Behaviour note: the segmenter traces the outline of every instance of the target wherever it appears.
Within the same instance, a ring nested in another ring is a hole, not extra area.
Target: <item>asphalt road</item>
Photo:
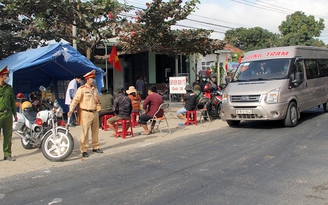
[[[86,161],[82,163],[5,178],[0,181],[0,204],[24,204],[28,205],[47,204],[147,204],[151,205],[172,204],[210,204],[237,205],[242,204],[289,205],[328,204],[328,184],[327,121],[328,113],[323,113],[322,109],[313,109],[302,114],[302,118],[298,126],[294,128],[284,128],[280,122],[241,123],[237,129],[229,127],[212,132],[203,133],[197,136],[193,135],[143,147],[122,153]]]

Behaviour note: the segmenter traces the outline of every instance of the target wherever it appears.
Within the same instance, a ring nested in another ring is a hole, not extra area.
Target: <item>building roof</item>
[[[227,44],[224,46],[224,50],[229,50],[235,53],[244,53],[244,51],[230,44]]]

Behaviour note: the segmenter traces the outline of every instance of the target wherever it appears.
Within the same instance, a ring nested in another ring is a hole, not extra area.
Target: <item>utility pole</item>
[[[74,26],[75,22],[74,20],[72,28],[73,42],[73,49],[74,47],[77,51],[77,47],[76,38],[75,40],[77,31],[75,24]]]
[[[76,41],[75,37],[76,39],[77,30],[75,25],[76,23],[74,19],[73,23],[72,28],[73,44],[73,49],[74,47],[77,51],[77,45]],[[73,3],[73,0],[70,1]]]
[[[106,68],[105,66],[106,70],[106,88],[108,91],[108,64],[107,60],[108,62],[107,53],[107,48],[108,42],[107,41],[103,41],[103,42],[105,46],[105,55],[106,57],[105,62]]]

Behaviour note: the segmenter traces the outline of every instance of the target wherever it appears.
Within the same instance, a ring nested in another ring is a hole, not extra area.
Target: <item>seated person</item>
[[[132,105],[132,112],[139,112],[140,114],[140,110],[141,98],[139,94],[138,95],[136,88],[134,86],[130,86],[128,90],[126,90],[126,94],[127,93],[129,98],[130,98]]]
[[[196,108],[196,103],[197,105],[196,98],[196,94],[192,91],[192,87],[190,85],[186,85],[185,90],[186,90],[186,94],[183,97],[181,101],[184,102],[185,105],[177,111],[177,115],[178,117],[183,119],[184,121],[183,125],[184,124],[188,121],[187,120],[185,114],[190,110],[195,110]],[[182,125],[182,122],[181,124],[178,125]]]
[[[154,133],[154,129],[155,123],[154,121],[151,126],[151,130],[149,132],[147,124],[148,120],[152,119],[162,103],[164,103],[162,96],[157,93],[157,88],[154,86],[152,86],[148,88],[148,95],[145,100],[144,99],[143,106],[144,114],[141,115],[139,119],[139,123],[140,123],[144,130],[144,131],[142,134],[146,135]],[[156,117],[162,117],[164,113],[162,109],[157,113]]]
[[[286,75],[288,72],[289,63],[285,63],[285,64],[281,73],[284,75]]]
[[[272,72],[271,73],[271,69],[272,68],[268,67],[266,69],[266,74],[271,74]]]
[[[114,99],[113,97],[108,91],[105,87],[103,87],[100,92],[101,92],[100,98],[101,108],[99,112],[99,124],[101,128],[102,122],[102,117],[105,115],[114,114],[113,107],[113,103]]]
[[[197,105],[198,103],[203,96],[204,98],[204,96],[200,89],[201,89],[199,85],[194,85],[194,92],[196,96],[196,101]],[[199,104],[197,107],[198,109],[202,109],[204,106],[203,104]]]
[[[265,74],[266,72],[265,63],[260,63],[260,67],[257,69],[256,74],[257,75]]]
[[[129,97],[125,95],[124,90],[126,90],[122,87],[118,87],[116,93],[117,91],[117,98],[115,98],[113,106],[113,110],[115,111],[115,116],[112,116],[114,117],[108,119],[107,122],[108,125],[114,132],[116,132],[115,128],[113,124],[119,120],[126,119],[130,119],[130,117],[132,109],[131,101]],[[126,129],[128,129],[130,125],[128,124],[126,127]],[[115,133],[112,135],[114,138],[115,134]]]

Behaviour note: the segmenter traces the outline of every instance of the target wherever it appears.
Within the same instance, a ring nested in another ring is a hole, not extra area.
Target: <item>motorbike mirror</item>
[[[39,88],[40,91],[45,92],[46,90],[46,88],[45,87],[41,85]]]

